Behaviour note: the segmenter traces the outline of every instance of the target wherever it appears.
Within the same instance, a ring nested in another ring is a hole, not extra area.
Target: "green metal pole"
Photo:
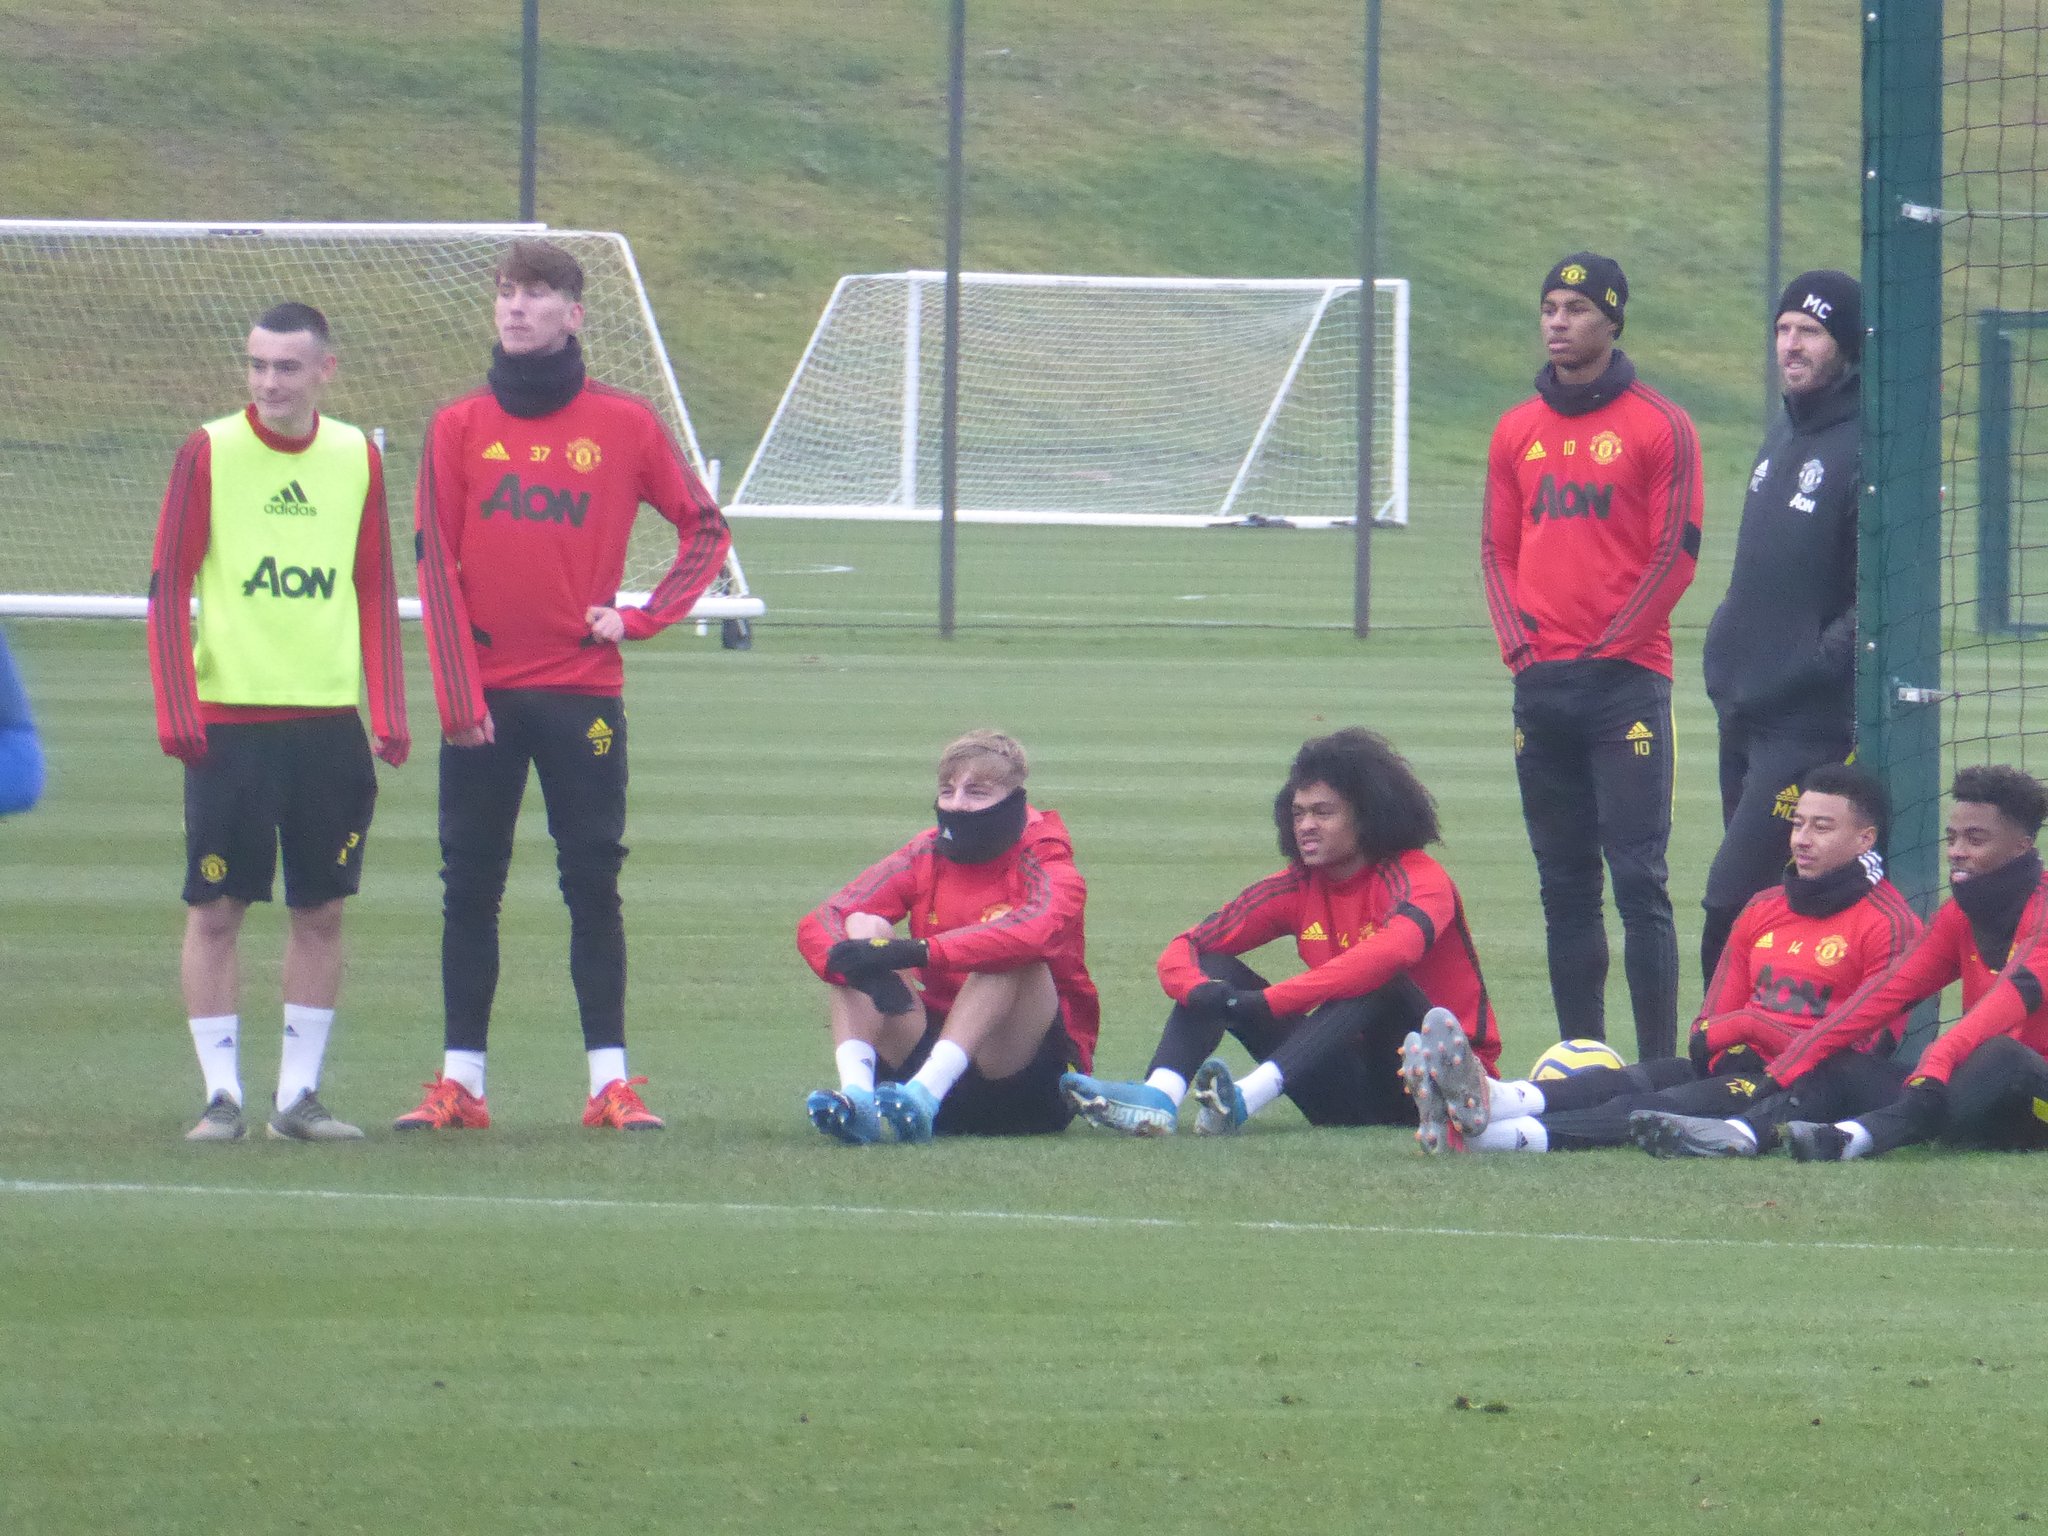
[[[1885,777],[1894,805],[1888,860],[1892,880],[1925,913],[1940,896],[1942,609],[1941,343],[1942,311],[1941,239],[1943,6],[1940,0],[1866,0],[1863,63],[1863,276],[1866,321],[1862,437],[1863,488],[1859,519],[1859,647],[1857,684],[1859,760]],[[1917,1057],[1923,1026],[1931,1032],[1931,1008],[1918,1013],[1906,1052]]]

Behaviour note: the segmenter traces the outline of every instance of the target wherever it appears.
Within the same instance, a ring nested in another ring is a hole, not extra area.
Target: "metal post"
[[[537,149],[537,102],[539,59],[539,0],[523,0],[521,146],[519,216],[520,222],[531,223],[535,218]]]
[[[1943,14],[1942,0],[1864,0],[1862,278],[1869,334],[1865,344],[1858,572],[1859,646],[1857,692],[1859,758],[1885,779],[1894,805],[1888,860],[1891,880],[1925,913],[1939,897],[1942,627],[1942,445],[1941,441]],[[1933,1033],[1934,1009],[1917,1009],[1903,1049],[1909,1063]]]
[[[1767,428],[1778,408],[1780,393],[1773,336],[1772,313],[1781,291],[1782,243],[1784,60],[1784,0],[1769,0],[1768,13],[1766,251],[1764,313],[1766,319],[1764,368],[1763,419]]]
[[[957,441],[960,327],[960,274],[962,255],[964,72],[966,0],[951,0],[948,100],[948,149],[945,223],[946,265],[943,310],[941,405],[941,441],[939,626],[941,636],[951,638],[955,630],[955,601],[958,445]]]
[[[1376,256],[1380,82],[1379,72],[1381,0],[1367,0],[1365,20],[1361,203],[1359,246],[1359,342],[1357,368],[1357,478],[1354,525],[1354,636],[1364,639],[1370,630],[1371,544],[1375,510],[1373,493],[1375,404],[1376,304]]]

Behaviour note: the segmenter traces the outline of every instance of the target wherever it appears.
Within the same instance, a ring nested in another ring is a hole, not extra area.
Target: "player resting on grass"
[[[183,996],[204,1081],[206,1108],[186,1139],[223,1142],[244,1136],[238,1053],[239,934],[250,902],[269,901],[281,852],[289,923],[283,961],[283,1045],[270,1134],[294,1140],[360,1139],[362,1131],[331,1116],[315,1094],[335,1013],[343,961],[343,900],[356,894],[378,786],[357,705],[366,680],[376,757],[398,767],[410,746],[381,454],[358,428],[320,415],[317,404],[338,367],[325,316],[303,303],[281,303],[258,318],[247,340],[249,406],[197,429],[178,451],[154,539],[147,639],[161,750],[183,762],[187,917],[180,965]],[[190,613],[195,587],[200,601],[196,631]]]
[[[1667,867],[1673,785],[1670,612],[1693,578],[1701,534],[1703,483],[1698,437],[1686,412],[1642,382],[1618,346],[1629,289],[1618,263],[1583,251],[1557,262],[1540,285],[1541,330],[1549,361],[1535,379],[1537,394],[1503,414],[1490,442],[1481,542],[1482,579],[1502,658],[1512,673],[1515,767],[1545,920],[1549,977],[1561,1038],[1605,1038],[1604,999],[1609,953],[1602,908],[1604,859],[1622,924],[1624,961],[1640,1061],[1676,1054],[1678,959]]]
[[[11,815],[33,808],[43,791],[45,770],[43,755],[24,689],[4,637],[0,633],[0,815]]]
[[[1284,1093],[1315,1126],[1416,1123],[1398,1074],[1401,1043],[1426,1021],[1457,1036],[1488,1070],[1499,1055],[1499,1034],[1456,885],[1425,847],[1439,838],[1435,804],[1404,758],[1379,734],[1354,727],[1304,743],[1274,801],[1273,816],[1287,868],[1248,887],[1227,905],[1171,941],[1157,962],[1161,985],[1173,1003],[1144,1081],[1130,1083],[1070,1073],[1061,1084],[1070,1104],[1094,1125],[1131,1135],[1170,1135],[1190,1091],[1198,1102],[1197,1134],[1230,1134]],[[1288,936],[1308,970],[1271,984],[1237,956]],[[1227,1032],[1259,1063],[1239,1081],[1214,1054]]]
[[[1071,840],[1058,813],[1031,808],[1026,800],[1027,754],[1016,740],[995,730],[976,730],[947,745],[938,761],[935,824],[859,875],[800,921],[796,936],[800,953],[829,989],[829,1024],[841,1086],[810,1093],[805,1109],[819,1132],[849,1144],[874,1143],[886,1125],[901,1142],[926,1142],[936,1135],[1049,1133],[1063,1130],[1072,1118],[1058,1091],[1062,1071],[1091,1063],[1099,1026],[1099,1001],[1085,963],[1085,882],[1073,863]]]
[[[1689,1057],[1590,1070],[1555,1082],[1486,1082],[1468,1069],[1434,1071],[1424,1116],[1438,1128],[1417,1133],[1430,1148],[1461,1145],[1475,1151],[1546,1151],[1618,1146],[1631,1139],[1662,1155],[1751,1156],[1776,1144],[1779,1125],[1824,1105],[1826,1114],[1847,1114],[1888,1101],[1905,1075],[1888,1057],[1897,1033],[1889,1027],[1837,1054],[1805,1079],[1798,1094],[1777,1093],[1764,1066],[1847,1004],[1860,987],[1885,971],[1919,932],[1918,918],[1883,874],[1877,851],[1889,817],[1884,786],[1860,771],[1837,764],[1815,769],[1793,815],[1790,864],[1777,887],[1754,896],[1740,913],[1690,1035]]]
[[[1795,1089],[1827,1046],[1858,1038],[1872,1019],[1907,1010],[1960,978],[1964,1011],[1958,1021],[1925,1052],[1899,1096],[1873,1112],[1833,1120],[1801,1117],[1786,1126],[1786,1141],[1801,1162],[1874,1156],[1911,1143],[1936,1139],[1955,1146],[2021,1150],[2048,1149],[2048,1007],[2042,978],[2048,977],[2048,885],[2034,841],[2048,812],[2048,795],[2034,778],[2011,766],[1973,766],[1956,773],[1946,833],[1952,892],[1914,946],[1829,1031],[1807,1054],[1772,1063],[1772,1075]]]
[[[731,539],[720,511],[647,400],[587,378],[580,343],[584,273],[572,254],[547,241],[515,241],[495,271],[494,320],[498,338],[484,388],[442,407],[429,425],[415,500],[424,631],[444,736],[439,765],[439,824],[444,886],[442,965],[444,1060],[421,1105],[395,1122],[398,1129],[486,1128],[486,1045],[499,973],[499,912],[528,774],[537,772],[570,924],[569,966],[589,1069],[584,1125],[637,1130],[662,1129],[627,1075],[624,1020],[626,949],[619,891],[628,775],[622,642],[648,638],[687,615],[723,564]],[[643,501],[676,527],[678,553],[644,607],[617,607],[630,531]]]

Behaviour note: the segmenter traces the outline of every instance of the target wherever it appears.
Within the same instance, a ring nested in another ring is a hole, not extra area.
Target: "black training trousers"
[[[1545,915],[1550,980],[1560,1037],[1605,1039],[1604,999],[1609,953],[1603,914],[1603,858],[1624,930],[1624,961],[1641,1061],[1672,1057],[1677,1047],[1677,939],[1667,884],[1666,857],[1671,824],[1674,762],[1670,679],[1623,660],[1536,662],[1515,677],[1514,716],[1517,777]]]
[[[444,882],[443,982],[447,1049],[484,1051],[499,971],[498,918],[530,764],[538,776],[557,857],[560,890],[571,914],[570,968],[586,1049],[623,1046],[626,957],[618,878],[622,863],[627,781],[626,723],[621,699],[543,690],[488,690],[485,697],[495,725],[495,741],[481,747],[441,747],[439,824]]]
[[[1801,781],[1817,766],[1845,761],[1854,747],[1848,732],[1786,731],[1748,725],[1734,716],[1719,720],[1719,780],[1725,834],[1707,876],[1702,904],[1705,910],[1700,957],[1703,977],[1709,985],[1734,921],[1750,897],[1780,881],[1788,857],[1791,820]]]
[[[1277,1018],[1271,1026],[1231,1025],[1229,1030],[1258,1062],[1273,1061],[1283,1073],[1284,1091],[1310,1123],[1317,1126],[1416,1125],[1417,1113],[1400,1080],[1400,1045],[1407,1034],[1417,1029],[1431,1004],[1417,985],[1404,974],[1363,997],[1332,1000],[1303,1015]],[[1174,1005],[1148,1071],[1164,1067],[1187,1079],[1217,1049],[1226,1031],[1220,1019]],[[1199,958],[1205,975],[1234,987],[1264,990],[1268,982],[1235,956],[1216,954]]]

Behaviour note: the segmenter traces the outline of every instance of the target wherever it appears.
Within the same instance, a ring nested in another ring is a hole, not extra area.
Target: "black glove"
[[[1274,1021],[1274,1015],[1263,990],[1257,989],[1230,988],[1221,1008],[1225,1019],[1231,1023],[1270,1027]]]
[[[1690,1033],[1688,1043],[1688,1054],[1690,1062],[1697,1076],[1703,1079],[1711,1075],[1710,1067],[1712,1055],[1708,1042],[1708,1034],[1705,1025],[1695,1025]]]
[[[846,977],[851,985],[857,978],[876,973],[926,965],[929,947],[925,941],[914,939],[875,938],[866,940],[846,939],[833,944],[826,958],[827,969]]]
[[[863,992],[882,1015],[900,1015],[912,1012],[916,1003],[915,996],[899,974],[891,969],[872,973],[849,983],[856,989]]]
[[[1232,990],[1225,982],[1211,979],[1203,981],[1191,989],[1183,1001],[1182,1006],[1200,1016],[1214,1017],[1223,1015],[1227,1000]]]

